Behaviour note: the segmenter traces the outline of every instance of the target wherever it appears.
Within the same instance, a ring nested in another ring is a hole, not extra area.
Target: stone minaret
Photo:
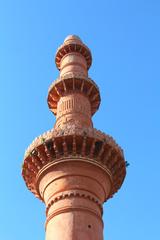
[[[100,92],[95,82],[88,77],[88,71],[92,62],[92,58],[90,50],[83,43],[79,37],[72,35],[67,37],[62,45],[58,48],[55,59],[56,65],[60,72],[58,79],[51,84],[48,94],[48,105],[50,109],[56,116],[56,122],[54,128],[38,137],[33,142],[26,151],[24,158],[24,163],[22,169],[22,174],[28,188],[37,197],[45,203],[46,207],[46,240],[103,240],[103,222],[102,218],[103,208],[103,203],[113,196],[121,186],[125,177],[126,171],[125,162],[122,149],[116,143],[113,138],[93,128],[92,116],[97,110],[100,104]]]

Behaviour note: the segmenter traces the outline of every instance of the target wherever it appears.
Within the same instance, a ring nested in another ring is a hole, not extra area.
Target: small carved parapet
[[[75,93],[77,92],[82,94],[87,97],[91,105],[91,111],[92,115],[96,112],[99,107],[100,103],[100,95],[99,90],[97,86],[94,82],[94,81],[89,78],[77,73],[69,73],[64,76],[59,78],[51,84],[48,94],[48,105],[52,112],[56,115],[57,113],[57,104],[59,100],[61,97],[67,95],[65,94]]]
[[[46,215],[47,215],[49,210],[51,206],[60,200],[62,200],[72,198],[76,198],[76,197],[80,198],[84,198],[89,200],[97,204],[100,209],[102,215],[102,203],[100,203],[100,202],[97,198],[90,194],[85,192],[86,193],[79,191],[67,191],[62,193],[61,193],[54,197],[48,204],[46,208]]]
[[[123,182],[126,172],[125,162],[122,149],[121,149],[110,136],[106,135],[95,129],[91,128],[78,128],[73,125],[69,125],[63,130],[52,130],[44,134],[35,140],[30,146],[26,152],[22,169],[22,174],[27,186],[37,197],[41,198],[37,192],[36,187],[36,177],[38,173],[45,165],[58,159],[66,157],[83,158],[88,158],[99,163],[100,164],[109,171],[112,178],[113,184],[111,192],[110,197],[119,189]]]

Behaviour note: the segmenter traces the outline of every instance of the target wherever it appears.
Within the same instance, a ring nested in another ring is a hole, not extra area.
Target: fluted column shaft
[[[67,124],[71,124],[71,123],[76,125],[88,127],[92,127],[91,112],[91,108],[89,100],[83,95],[79,93],[68,93],[68,94],[60,98],[60,99],[57,106],[56,127],[61,128],[63,128],[67,126]]]

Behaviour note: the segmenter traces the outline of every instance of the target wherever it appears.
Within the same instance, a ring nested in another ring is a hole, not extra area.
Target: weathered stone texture
[[[56,116],[56,122],[54,128],[35,139],[25,152],[22,174],[28,188],[40,199],[46,204],[46,240],[103,240],[103,223],[102,219],[103,207],[103,203],[110,198],[121,186],[125,177],[126,171],[125,162],[122,149],[116,143],[113,138],[93,128],[92,117],[99,107],[100,101],[100,93],[96,84],[88,76],[88,70],[92,62],[92,58],[90,50],[82,42],[79,37],[72,35],[66,38],[62,46],[57,50],[56,57],[56,65],[60,71],[60,77],[50,86],[48,94],[48,105],[50,109]]]

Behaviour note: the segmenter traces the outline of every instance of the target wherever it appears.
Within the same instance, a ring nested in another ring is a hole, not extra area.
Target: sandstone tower
[[[59,78],[53,82],[49,89],[48,96],[48,105],[50,109],[56,116],[56,122],[53,129],[36,138],[26,151],[24,158],[24,163],[22,169],[22,174],[28,188],[37,197],[45,203],[46,207],[46,240],[103,240],[103,223],[102,219],[103,203],[113,196],[121,186],[125,177],[126,169],[123,152],[113,139],[113,138],[93,128],[92,116],[97,110],[100,104],[100,92],[95,82],[88,77],[88,71],[92,62],[92,58],[90,50],[83,43],[79,37],[72,35],[67,37],[62,45],[58,48],[55,59],[56,65],[60,72]]]

